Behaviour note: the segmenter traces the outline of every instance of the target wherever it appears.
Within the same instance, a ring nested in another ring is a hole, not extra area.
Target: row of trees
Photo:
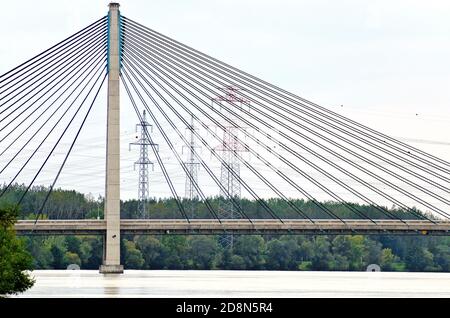
[[[256,235],[236,236],[233,248],[224,249],[219,245],[217,236],[200,236],[162,235],[164,236],[123,236],[121,247],[122,262],[127,269],[185,269],[276,270],[311,270],[356,271],[365,270],[369,264],[379,264],[384,271],[439,271],[450,272],[450,237],[410,237],[345,235],[333,236],[264,236]],[[93,236],[39,237],[39,236],[25,238],[27,248],[34,257],[36,268],[63,269],[69,264],[78,264],[84,269],[98,269],[102,259],[102,238]]]
[[[450,238],[442,237],[346,236],[260,236],[256,235],[236,237],[235,243],[232,249],[223,249],[218,243],[217,236],[170,236],[124,236],[121,244],[123,263],[127,268],[146,269],[225,269],[310,270],[364,270],[369,263],[380,264],[383,270],[409,271],[450,271]],[[27,248],[33,256],[36,268],[65,268],[69,264],[75,263],[86,269],[97,269],[102,261],[103,243],[100,237],[90,236],[42,237],[36,236],[25,238]],[[56,219],[63,218],[103,218],[103,198],[96,198],[73,191],[55,189],[49,199],[44,211],[44,218]],[[46,187],[32,187],[22,202],[19,218],[34,218],[48,191]],[[181,218],[175,199],[160,199],[149,201],[149,213],[152,218]],[[271,217],[261,202],[242,199],[238,203],[250,218],[266,218]],[[280,218],[296,218],[300,217],[285,201],[278,199],[269,199],[264,201]],[[318,206],[318,202],[294,200],[294,204],[311,218],[330,218]],[[183,203],[189,215],[193,213],[195,218],[212,218],[204,202],[183,200]],[[321,202],[325,207],[341,218],[360,218],[346,206],[333,202]],[[17,202],[27,187],[21,185],[12,185],[0,200],[0,205]],[[139,218],[136,200],[121,202],[121,218]],[[372,206],[352,204],[353,207],[371,218],[387,218]],[[412,213],[393,207],[388,211],[402,218],[414,218]],[[217,209],[222,198],[209,198],[212,207]]]
[[[385,207],[383,211],[373,206],[353,203],[322,202],[308,201],[301,199],[294,199],[290,201],[298,208],[294,210],[284,199],[273,198],[262,201],[243,199],[238,199],[236,202],[249,218],[272,218],[271,212],[282,218],[305,218],[299,211],[311,218],[321,219],[338,217],[347,219],[360,218],[364,215],[375,219],[379,218],[384,219],[388,218],[386,211],[403,219],[416,219],[418,215],[425,215],[419,211],[414,209],[413,213],[394,207]],[[103,218],[104,201],[102,197],[95,198],[91,195],[87,195],[71,190],[54,189],[51,194],[45,206],[43,213],[48,219],[70,219]],[[40,209],[49,189],[42,186],[34,186],[28,191],[21,204],[20,218],[33,218]],[[184,217],[179,210],[177,203],[173,198],[153,200],[148,201],[149,214],[152,218],[161,219],[167,218],[171,219]],[[214,217],[204,202],[196,200],[190,201],[185,199],[182,203],[189,217],[206,219]],[[26,190],[27,186],[15,184],[9,187],[0,200],[0,204],[5,203],[11,204],[17,203]],[[121,203],[121,217],[129,219],[139,218],[138,205],[138,200],[128,200]],[[225,198],[219,197],[208,198],[211,207],[216,211],[219,209],[220,203]],[[2,192],[6,185],[2,185],[0,191]],[[235,217],[239,217],[238,210]],[[359,216],[355,211],[359,211]]]
[[[27,271],[32,269],[33,260],[31,256],[26,250],[22,240],[18,239],[15,234],[14,227],[19,212],[15,206],[0,206],[0,298],[12,294],[24,291],[33,286],[34,282]]]

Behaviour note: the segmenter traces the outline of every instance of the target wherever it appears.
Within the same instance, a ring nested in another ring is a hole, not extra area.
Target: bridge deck
[[[246,220],[223,220],[221,224],[217,220],[209,219],[194,219],[189,224],[186,220],[166,219],[122,219],[120,226],[122,234],[223,234],[224,232],[236,234],[358,234],[405,234],[450,235],[450,221],[438,221],[434,224],[428,221],[409,220],[404,222],[396,220],[377,220],[376,224],[366,220],[344,220],[345,224],[338,220],[314,220],[314,224],[308,220],[290,219],[283,220],[284,224],[278,220],[268,219],[255,219],[250,222]],[[15,226],[17,233],[21,235],[27,235],[104,234],[106,230],[106,224],[104,220],[88,219],[90,220],[39,220],[35,226],[33,220],[19,220]]]

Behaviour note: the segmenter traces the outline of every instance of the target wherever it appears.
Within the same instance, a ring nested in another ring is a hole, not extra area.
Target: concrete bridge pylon
[[[105,198],[104,213],[106,224],[106,234],[104,238],[104,250],[103,263],[100,267],[100,273],[108,274],[117,273],[123,273],[123,267],[120,263],[120,160],[120,101],[119,86],[120,64],[120,12],[118,3],[110,3],[108,17],[108,76],[107,121],[106,158],[105,191]]]

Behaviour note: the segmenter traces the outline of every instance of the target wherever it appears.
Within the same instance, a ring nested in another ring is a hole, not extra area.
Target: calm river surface
[[[175,297],[317,297],[450,297],[450,273],[403,273],[381,272],[290,272],[268,271],[160,271],[126,270],[123,275],[102,275],[93,270],[38,270],[31,273],[36,279],[35,287],[17,297]]]

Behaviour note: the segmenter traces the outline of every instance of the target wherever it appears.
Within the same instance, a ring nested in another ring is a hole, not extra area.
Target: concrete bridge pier
[[[107,109],[107,129],[106,152],[106,169],[105,192],[105,207],[104,214],[106,222],[106,233],[104,243],[104,250],[103,263],[100,268],[100,273],[108,274],[115,273],[123,273],[123,267],[120,263],[120,161],[120,102],[119,87],[120,55],[119,44],[120,20],[119,3],[109,3],[108,31],[108,86]]]

